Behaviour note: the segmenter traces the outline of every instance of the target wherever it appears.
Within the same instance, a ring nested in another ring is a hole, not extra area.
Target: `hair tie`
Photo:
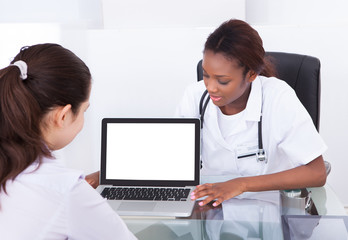
[[[24,61],[20,60],[17,61],[10,65],[12,65],[17,66],[20,70],[20,78],[23,80],[27,79],[27,70],[28,66],[27,65]]]

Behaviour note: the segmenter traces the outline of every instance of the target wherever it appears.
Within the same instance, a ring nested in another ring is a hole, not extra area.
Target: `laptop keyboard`
[[[102,191],[101,195],[109,200],[141,200],[164,201],[186,201],[188,197],[190,190],[189,188],[143,188],[121,187],[107,187]]]

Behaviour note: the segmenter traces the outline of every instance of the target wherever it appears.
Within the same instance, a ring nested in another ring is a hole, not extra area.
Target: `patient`
[[[107,203],[84,179],[80,171],[66,169],[62,160],[54,158],[53,151],[63,148],[71,142],[84,126],[84,113],[89,105],[89,98],[91,87],[91,74],[85,63],[70,51],[56,44],[40,44],[23,48],[8,67],[0,70],[0,227],[1,239],[116,239],[135,239],[122,220],[110,207]]]

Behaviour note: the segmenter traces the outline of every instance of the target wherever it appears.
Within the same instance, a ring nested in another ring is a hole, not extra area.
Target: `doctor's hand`
[[[203,206],[216,199],[216,200],[213,204],[214,208],[215,207],[219,205],[224,201],[234,197],[243,193],[244,191],[244,184],[242,178],[237,178],[225,182],[213,183],[207,183],[202,185],[198,185],[195,190],[191,193],[191,199],[194,200],[198,199],[202,197],[206,197],[205,199],[199,202],[199,206]]]

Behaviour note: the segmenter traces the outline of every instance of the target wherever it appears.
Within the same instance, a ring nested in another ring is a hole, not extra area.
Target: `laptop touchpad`
[[[117,210],[120,211],[140,211],[144,210],[149,211],[153,210],[156,205],[156,203],[152,202],[141,202],[143,203],[137,202],[122,202],[118,208]]]

